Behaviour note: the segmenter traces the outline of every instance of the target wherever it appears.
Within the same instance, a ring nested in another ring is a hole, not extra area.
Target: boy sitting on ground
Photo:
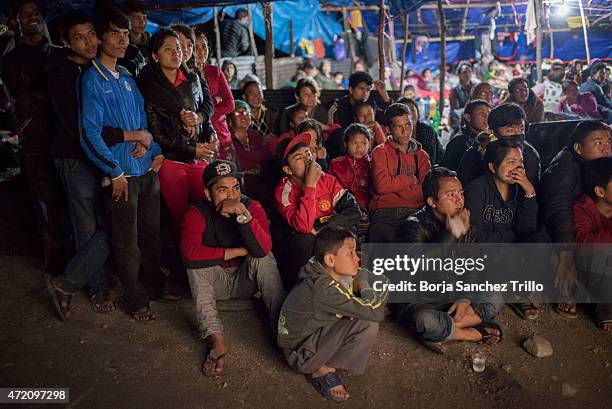
[[[367,280],[368,270],[360,269],[355,236],[347,229],[337,226],[325,226],[316,236],[314,256],[301,270],[299,283],[289,294],[282,307],[278,327],[278,342],[289,365],[306,376],[311,383],[327,400],[342,401],[348,399],[349,393],[335,370],[342,369],[357,374],[363,373],[378,330],[379,323],[384,317],[384,308],[388,292],[378,292],[371,288]]]

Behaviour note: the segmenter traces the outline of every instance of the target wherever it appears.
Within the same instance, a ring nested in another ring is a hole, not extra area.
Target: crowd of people
[[[1,61],[1,76],[13,100],[15,130],[19,128],[24,172],[35,202],[44,242],[47,287],[60,318],[70,319],[72,298],[86,290],[96,313],[113,314],[120,303],[110,295],[116,275],[124,292],[120,307],[138,323],[156,322],[150,301],[179,302],[191,293],[202,338],[209,349],[201,368],[206,375],[222,374],[229,349],[216,301],[257,296],[266,306],[270,326],[289,365],[305,375],[325,398],[345,401],[350,394],[336,371],[340,369],[362,374],[385,312],[388,292],[374,290],[369,272],[360,267],[359,249],[363,243],[612,243],[612,169],[610,117],[612,110],[606,63],[592,62],[586,80],[579,85],[579,74],[554,63],[545,83],[535,91],[523,77],[510,80],[503,103],[494,97],[499,89],[487,82],[473,83],[471,63],[458,65],[460,83],[451,92],[452,109],[461,110],[459,129],[444,149],[435,128],[421,119],[418,102],[405,96],[393,102],[384,83],[359,70],[348,77],[348,92],[328,109],[319,102],[321,83],[329,79],[329,66],[296,81],[296,103],[287,107],[265,107],[261,83],[254,80],[243,84],[240,99],[234,99],[224,70],[209,64],[207,36],[179,23],[146,36],[142,26],[144,10],[135,3],[125,10],[109,7],[99,8],[93,17],[75,9],[64,14],[60,24],[63,48],[52,47],[43,33],[43,18],[34,0],[22,0],[14,11],[21,28],[20,41]],[[495,345],[503,340],[503,329],[494,321],[501,306],[492,300],[456,300],[452,303],[391,304],[392,316],[412,331],[418,340],[437,353],[444,353],[446,341],[469,341]],[[555,106],[558,112],[580,118],[567,144],[544,170],[537,151],[525,138],[527,124],[544,121],[544,113]],[[570,294],[579,275],[572,251],[562,251],[555,281]],[[605,333],[612,334],[612,304],[597,304],[596,323]],[[511,306],[524,319],[538,319],[539,308],[527,296]],[[576,305],[570,299],[554,308],[566,318],[576,317]],[[129,57],[132,48],[139,57]]]

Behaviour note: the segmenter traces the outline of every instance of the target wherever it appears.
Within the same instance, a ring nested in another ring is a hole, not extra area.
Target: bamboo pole
[[[443,6],[442,0],[437,0],[439,18],[440,38],[440,79],[439,110],[440,126],[442,122],[444,110],[444,91],[445,85],[446,63],[446,31],[445,14]]]
[[[343,26],[345,37],[348,53],[348,57],[352,63],[351,62],[349,74],[353,74],[353,69],[355,57],[353,47],[351,32],[346,16],[347,8],[342,6],[342,16]]]
[[[405,67],[405,63],[408,41],[409,34],[408,27],[408,13],[405,13],[403,17],[404,35],[402,47],[401,62],[399,89],[400,92],[403,92],[403,87],[405,75],[404,71]]]
[[[379,79],[383,81],[385,80],[385,66],[384,43],[385,16],[384,13],[384,0],[381,0],[379,8],[379,22],[378,43],[379,65]]]
[[[258,53],[255,41],[253,28],[252,17],[252,4],[248,4],[247,8],[248,14],[248,21],[249,19],[248,26],[249,38],[251,50],[251,53],[253,57],[257,58],[258,54]]]
[[[290,55],[292,58],[295,57],[294,40],[294,32],[293,19],[290,19],[289,24],[289,33],[290,51]]]
[[[272,3],[263,3],[263,11],[265,23],[266,40],[265,57],[265,77],[266,85],[267,89],[274,89],[273,72],[274,44],[273,33],[273,28]]]
[[[587,64],[590,65],[590,51],[588,41],[588,36],[586,26],[586,21],[584,13],[583,5],[582,4],[582,0],[578,0],[581,17],[583,30],[584,39],[586,55],[587,59]]]
[[[390,65],[393,66],[397,59],[397,55],[395,43],[394,26],[394,19],[390,18],[389,19],[389,43],[388,41],[389,47],[389,57]]]
[[[537,22],[536,31],[536,65],[537,83],[542,83],[542,18],[541,13],[542,7],[542,0],[534,0],[535,4],[536,24]]]
[[[218,10],[216,6],[213,8],[214,18],[214,27],[216,43],[216,48],[217,66],[221,68],[221,42],[219,25],[218,16]]]

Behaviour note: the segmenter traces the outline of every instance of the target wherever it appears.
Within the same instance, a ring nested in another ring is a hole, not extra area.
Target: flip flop
[[[611,335],[612,335],[612,332],[606,331],[603,329],[603,325],[608,324],[612,324],[612,320],[602,320],[598,321],[598,326],[599,330],[606,334]]]
[[[206,358],[206,361],[211,361],[215,363],[215,368],[216,366],[218,361],[226,356],[227,353],[222,354],[215,358],[212,354],[212,349],[208,354]],[[223,370],[219,372],[213,370],[213,371],[206,370],[203,365],[202,370],[205,376],[210,377],[215,376],[219,376],[223,374]]]
[[[437,354],[442,355],[446,354],[446,347],[440,342],[435,342],[427,340],[423,340],[421,341],[422,345],[426,347],[432,351]]]
[[[308,374],[305,376],[308,380],[317,391],[325,398],[332,401],[339,402],[345,401],[349,398],[341,398],[333,396],[331,392],[331,389],[337,386],[343,386],[348,393],[348,388],[343,383],[340,377],[334,372],[330,372],[325,375],[320,377],[315,378]]]
[[[508,304],[520,318],[527,320],[536,320],[539,316],[539,309],[533,303],[529,302],[519,302],[515,303]],[[528,311],[535,311],[535,315],[529,315],[525,313]]]
[[[577,318],[578,314],[575,312],[564,311],[559,308],[559,304],[555,304],[553,308],[555,312],[556,312],[563,317],[569,319],[573,319]],[[569,305],[572,303],[563,303]]]
[[[53,280],[53,276],[49,274],[44,274],[47,289],[52,299],[57,312],[61,320],[65,322],[69,318],[70,314],[70,307],[72,295],[67,293],[63,292],[54,285],[52,281]]]
[[[480,344],[484,344],[488,339],[492,338],[493,335],[486,331],[487,328],[491,329],[495,329],[499,331],[500,335],[499,334],[500,340],[498,344],[503,340],[503,331],[501,327],[497,323],[493,321],[484,321],[472,327],[478,331],[479,331],[482,336],[481,340],[476,343]]]
[[[115,310],[115,306],[108,291],[101,291],[90,296],[90,300],[93,308],[94,308],[95,312],[102,314],[112,314]],[[107,311],[102,308],[103,304],[108,303],[110,302],[112,308]]]
[[[150,324],[156,322],[157,318],[154,314],[152,314],[149,307],[146,307],[146,309],[144,309],[132,312],[131,315],[137,323],[146,324]]]

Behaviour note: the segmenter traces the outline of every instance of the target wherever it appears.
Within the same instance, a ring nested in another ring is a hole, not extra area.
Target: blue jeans
[[[105,290],[107,286],[107,273],[105,267],[105,263],[110,253],[108,230],[105,218],[100,189],[100,173],[92,164],[84,160],[68,158],[55,158],[55,164],[66,193],[69,212],[75,246],[75,254],[66,267],[65,272],[56,279],[55,284],[61,289],[70,293],[75,293],[88,285],[90,295]]]
[[[447,312],[452,304],[445,304],[405,304],[399,310],[397,316],[399,321],[410,329],[420,341],[424,341],[443,342],[451,335],[453,325],[452,318]],[[472,303],[471,305],[474,311],[480,316],[483,321],[493,320],[499,312],[498,305],[491,303]]]

